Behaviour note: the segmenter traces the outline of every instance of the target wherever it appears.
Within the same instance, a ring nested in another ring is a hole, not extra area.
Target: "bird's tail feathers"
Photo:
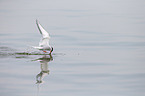
[[[30,46],[33,48],[37,49],[41,49],[43,47],[35,46]]]

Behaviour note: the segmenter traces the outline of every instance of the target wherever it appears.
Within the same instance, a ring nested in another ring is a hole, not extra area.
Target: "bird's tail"
[[[36,46],[30,46],[33,48],[38,49],[42,49],[42,47]]]

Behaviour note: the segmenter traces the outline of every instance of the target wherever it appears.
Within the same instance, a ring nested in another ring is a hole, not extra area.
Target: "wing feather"
[[[47,38],[50,39],[50,35],[49,34],[41,25],[38,21],[37,19],[36,22],[36,23],[39,30],[43,37],[43,38]]]
[[[40,25],[37,19],[36,22],[36,23],[39,30],[42,35],[42,39],[40,40],[39,45],[41,47],[50,46],[49,43],[49,41],[50,37],[48,32],[46,31],[45,30],[41,25],[41,23]]]

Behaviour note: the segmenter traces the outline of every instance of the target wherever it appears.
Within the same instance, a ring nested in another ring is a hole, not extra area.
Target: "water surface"
[[[10,1],[4,0],[6,1],[0,1],[0,70],[0,94],[3,96],[70,96],[110,96],[145,96],[145,82],[145,45],[145,11],[144,0],[73,0],[51,0],[37,1],[33,0],[29,1],[17,0]],[[52,55],[43,55],[41,51],[32,49],[31,46],[37,46],[41,36],[37,28],[35,21],[37,18],[43,26],[51,35],[51,44],[54,48],[54,51]]]

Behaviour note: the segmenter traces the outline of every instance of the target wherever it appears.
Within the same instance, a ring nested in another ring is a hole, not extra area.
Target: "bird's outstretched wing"
[[[48,32],[46,31],[45,30],[39,23],[37,19],[36,22],[36,23],[39,30],[42,35],[42,38],[39,43],[39,46],[44,47],[45,46],[49,46],[49,41],[50,37]]]
[[[44,38],[48,38],[49,40],[50,37],[48,32],[46,31],[45,30],[38,21],[37,19],[36,22],[36,23],[39,30],[43,37]]]

